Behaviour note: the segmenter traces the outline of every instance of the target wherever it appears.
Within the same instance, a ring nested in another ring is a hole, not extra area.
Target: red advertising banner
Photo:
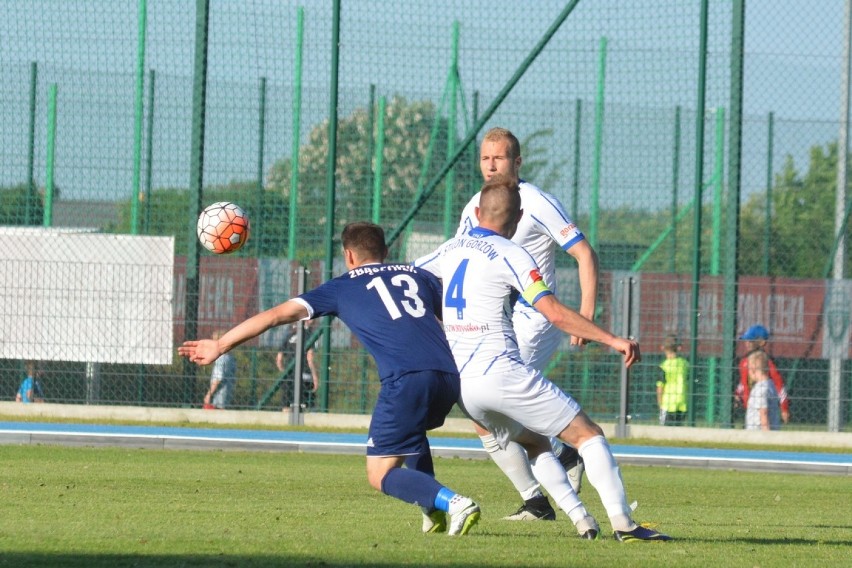
[[[201,256],[199,270],[198,338],[210,337],[216,330],[226,330],[259,311],[258,284],[258,263],[256,259],[219,256]],[[176,257],[174,275],[174,337],[178,344],[189,338],[184,338],[186,275],[186,260],[182,257]]]
[[[771,352],[774,356],[796,358],[823,358],[824,301],[826,297],[826,280],[756,277],[742,277],[738,284],[737,315],[737,338],[751,325],[761,324],[770,331]],[[689,337],[691,321],[692,297],[692,283],[688,275],[670,274],[641,274],[638,278],[637,292],[634,296],[639,302],[640,339],[647,345],[647,349],[654,349],[667,334],[675,334],[684,339]],[[706,276],[701,279],[698,298],[698,348],[701,355],[721,355],[723,343],[731,338],[723,338],[724,311],[724,282],[722,278]]]
[[[852,326],[852,281],[756,277],[741,277],[738,283],[736,338],[752,325],[761,324],[770,331],[770,352],[774,357],[797,358],[850,358]],[[209,337],[217,330],[225,330],[256,313],[296,294],[295,281],[286,275],[294,269],[289,261],[264,261],[259,264],[257,259],[204,256],[200,259],[198,337]],[[684,341],[689,340],[692,314],[692,282],[686,274],[640,274],[621,272],[605,272],[601,274],[599,303],[604,309],[597,321],[620,335],[624,326],[621,304],[624,278],[629,274],[634,279],[631,326],[646,352],[655,352],[667,334],[676,334]],[[722,277],[703,276],[701,280],[698,299],[698,351],[702,356],[721,355],[724,344],[734,338],[723,338],[724,315],[724,281]],[[177,344],[184,340],[186,271],[185,258],[176,258],[174,274],[174,337]],[[313,266],[308,277],[307,290],[318,285],[322,278],[320,266]]]

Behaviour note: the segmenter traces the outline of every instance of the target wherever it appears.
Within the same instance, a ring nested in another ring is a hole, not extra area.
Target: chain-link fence
[[[187,337],[208,336],[295,294],[294,267],[308,265],[310,287],[343,270],[334,237],[349,220],[374,220],[388,229],[394,259],[410,260],[454,233],[461,207],[479,186],[477,140],[488,126],[507,126],[522,139],[523,176],[559,198],[601,256],[598,322],[621,333],[623,283],[635,281],[630,326],[644,347],[644,360],[631,374],[629,414],[634,422],[656,423],[662,338],[676,333],[691,364],[690,422],[724,427],[740,422],[733,396],[744,329],[758,322],[771,330],[768,348],[785,378],[791,406],[790,428],[848,430],[850,410],[850,307],[848,201],[836,188],[845,184],[844,98],[846,94],[845,3],[835,0],[820,3],[724,0],[609,0],[523,3],[446,0],[396,4],[349,0],[299,3],[274,0],[43,2],[1,0],[0,22],[0,221],[4,227],[0,394],[14,398],[27,360],[37,360],[44,397],[50,402],[182,406],[200,406],[210,373],[179,361],[173,348]],[[314,344],[323,380],[312,411],[370,413],[377,383],[372,363],[338,321]],[[566,345],[552,362],[548,375],[576,396],[594,417],[610,421],[619,411],[619,368],[616,356],[594,347],[575,352]],[[276,368],[281,329],[239,348],[236,408],[279,409],[288,372]],[[194,222],[204,204],[233,200],[249,213],[253,233],[243,250],[225,258],[200,252]],[[88,234],[95,252],[109,247],[94,237],[133,235],[114,255],[80,253],[73,244]],[[561,255],[562,300],[577,305],[576,268],[568,255]],[[150,260],[144,252],[162,241],[168,238],[175,258]],[[171,309],[170,326],[163,330],[162,305]]]

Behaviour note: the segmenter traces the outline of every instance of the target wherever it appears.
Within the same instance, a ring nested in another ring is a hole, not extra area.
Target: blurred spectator
[[[39,371],[35,362],[31,361],[27,361],[25,365],[26,372],[26,376],[20,385],[16,395],[16,402],[27,403],[37,403],[44,402],[44,394],[40,382],[38,381],[39,375]]]
[[[314,358],[315,351],[312,347],[305,351],[302,369],[301,396],[301,404],[308,409],[313,405],[314,396],[319,386],[319,377]],[[298,325],[304,325],[307,333],[311,328],[313,321],[308,322],[297,322],[285,328],[284,336],[282,340],[276,358],[276,366],[281,373],[286,370],[287,361],[296,359],[296,349],[297,329]],[[294,379],[293,374],[289,374],[283,381],[281,385],[283,410],[289,410],[293,402],[294,390]]]
[[[660,412],[659,417],[659,425],[676,425],[683,424],[686,418],[689,365],[688,361],[679,355],[680,343],[675,335],[667,335],[660,349],[665,353],[666,358],[660,365],[664,376],[656,383],[657,389],[657,400]]]
[[[209,389],[203,400],[205,409],[223,409],[230,405],[232,400],[236,384],[236,359],[230,352],[222,355],[215,361],[211,374]],[[218,339],[224,332],[218,331],[213,335],[213,339]]]
[[[763,325],[757,324],[749,327],[739,339],[745,342],[746,352],[739,363],[740,380],[735,393],[735,402],[745,409],[748,405],[750,390],[748,366],[748,358],[751,354],[759,351],[766,353],[766,345],[771,333]],[[784,381],[774,362],[767,355],[768,373],[771,378],[780,401],[781,419],[784,424],[788,423],[790,414],[789,409],[789,401]]]
[[[780,430],[780,400],[774,384],[769,375],[769,357],[762,351],[756,350],[747,357],[747,368],[749,375],[751,389],[747,404],[745,426],[746,430]]]

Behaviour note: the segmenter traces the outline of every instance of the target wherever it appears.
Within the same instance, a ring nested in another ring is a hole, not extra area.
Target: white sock
[[[612,454],[607,441],[603,436],[595,436],[578,447],[578,451],[585,463],[586,474],[589,481],[598,493],[605,508],[614,530],[623,531],[633,530],[636,526],[632,519],[620,470]]]
[[[569,483],[564,469],[556,457],[552,452],[546,452],[530,460],[532,471],[557,504],[569,517],[575,524],[587,516],[588,512]]]
[[[492,459],[510,480],[524,501],[542,495],[539,483],[533,475],[526,452],[518,443],[510,441],[505,449],[500,448],[495,438],[491,433],[480,437],[484,448]]]

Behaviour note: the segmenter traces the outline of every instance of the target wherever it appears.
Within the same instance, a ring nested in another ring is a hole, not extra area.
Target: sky
[[[545,151],[553,162],[571,159],[579,149],[583,186],[591,184],[595,139],[595,101],[604,94],[601,164],[601,198],[611,204],[628,203],[653,208],[669,204],[675,108],[682,107],[682,193],[692,193],[698,74],[698,0],[581,0],[487,124],[510,126],[520,137],[544,128],[554,129],[552,144]],[[66,198],[118,200],[132,193],[139,11],[137,1],[73,1],[46,4],[37,0],[0,0],[0,186],[26,180],[31,61],[38,62],[35,178],[42,184],[45,177],[48,87],[55,83],[59,92],[55,178]],[[340,117],[367,106],[371,84],[379,95],[441,101],[452,59],[453,27],[458,24],[458,60],[464,106],[459,102],[460,116],[470,115],[474,90],[479,94],[482,112],[502,89],[567,4],[552,0],[537,1],[534,8],[518,2],[473,0],[378,3],[365,0],[342,0],[339,105]],[[328,115],[332,1],[210,0],[208,90],[204,180],[207,185],[257,177],[259,78],[267,79],[264,170],[291,152],[297,12],[303,9],[301,144]],[[748,0],[746,17],[743,172],[744,195],[764,189],[766,176],[766,117],[773,111],[776,123],[773,153],[777,168],[788,153],[804,169],[808,148],[835,140],[839,129],[844,7],[842,0]],[[156,72],[152,187],[188,187],[191,132],[194,2],[149,0],[144,65],[147,84],[152,70]],[[715,107],[728,107],[731,0],[710,0],[707,67],[705,171],[712,168]],[[574,148],[577,100],[582,101],[582,147]],[[567,199],[568,183],[553,192]],[[588,192],[583,192],[581,207],[588,207]],[[605,42],[605,74],[601,65]]]

